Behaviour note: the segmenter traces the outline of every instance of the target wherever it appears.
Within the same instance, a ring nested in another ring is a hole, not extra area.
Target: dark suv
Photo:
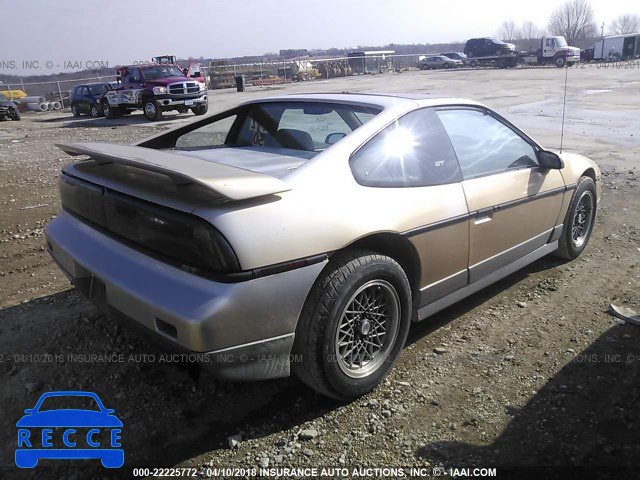
[[[7,118],[13,120],[20,121],[20,114],[17,105],[13,102],[7,99],[4,95],[0,94],[0,120]]]
[[[71,110],[74,116],[79,116],[84,113],[96,117],[103,115],[101,100],[105,93],[112,87],[107,83],[95,83],[91,84],[79,85],[73,88],[70,98],[71,106]]]
[[[486,38],[477,38],[468,40],[465,45],[464,52],[469,58],[476,57],[494,56],[501,55],[512,55],[515,51],[515,45],[501,41],[497,39],[485,37]]]

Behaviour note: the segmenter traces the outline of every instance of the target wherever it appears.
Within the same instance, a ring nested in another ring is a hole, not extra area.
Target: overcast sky
[[[429,43],[464,41],[470,37],[495,35],[504,20],[513,19],[517,24],[530,19],[545,29],[550,15],[562,0],[532,0],[524,2],[516,0],[389,0],[381,2],[366,0],[169,0],[0,0],[0,73],[25,74],[21,62],[38,60],[40,72],[28,72],[34,74],[64,70],[65,62],[104,61],[114,65],[149,59],[156,54],[174,54],[181,58],[194,57],[223,57],[261,54],[287,48],[355,47],[359,45],[381,45],[389,43]],[[598,26],[624,13],[640,14],[640,0],[591,0]]]

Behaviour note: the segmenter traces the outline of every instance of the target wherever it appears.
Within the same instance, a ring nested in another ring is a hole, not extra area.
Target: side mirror
[[[538,151],[538,161],[541,167],[551,169],[560,169],[564,168],[564,163],[562,159],[556,154],[552,152],[544,150]]]
[[[346,135],[345,133],[337,132],[336,133],[332,133],[326,136],[325,140],[325,144],[332,145],[336,143],[341,139],[345,137]]]

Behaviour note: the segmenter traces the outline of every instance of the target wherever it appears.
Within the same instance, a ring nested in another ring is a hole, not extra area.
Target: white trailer
[[[630,59],[640,57],[640,33],[630,33],[632,34],[618,35],[605,37],[596,41],[594,48],[594,60],[615,60]]]

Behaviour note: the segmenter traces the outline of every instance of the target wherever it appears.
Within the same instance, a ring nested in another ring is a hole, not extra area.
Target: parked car
[[[468,65],[469,61],[468,57],[462,52],[449,52],[440,54],[451,59],[458,60],[462,61],[464,65]]]
[[[490,56],[511,55],[515,53],[515,45],[510,43],[506,43],[498,39],[486,37],[484,38],[475,38],[467,41],[464,48],[464,52],[469,58]]]
[[[0,94],[0,120],[9,119],[17,121],[21,120],[20,113],[18,107],[14,102],[7,99],[4,95]]]
[[[580,51],[580,61],[585,62],[589,62],[594,60],[595,49],[593,47],[591,48],[584,49]]]
[[[442,55],[438,56],[434,56],[428,57],[423,60],[421,64],[421,69],[426,70],[432,69],[447,68],[455,68],[463,66],[462,60],[452,59]]]
[[[70,98],[71,106],[71,110],[74,116],[78,117],[82,114],[88,114],[94,118],[103,115],[102,102],[103,97],[111,88],[108,82],[79,85],[73,88]]]
[[[90,157],[65,166],[60,181],[62,211],[45,227],[48,251],[79,290],[118,319],[145,327],[151,336],[188,352],[209,352],[212,367],[223,379],[254,380],[288,376],[291,370],[305,383],[330,398],[349,399],[365,394],[382,381],[403,348],[411,321],[419,321],[550,253],[574,259],[585,249],[593,228],[601,188],[599,167],[583,155],[548,151],[515,126],[483,104],[461,99],[343,93],[290,95],[250,101],[232,109],[165,132],[133,146],[97,143],[60,145],[63,152]]]

